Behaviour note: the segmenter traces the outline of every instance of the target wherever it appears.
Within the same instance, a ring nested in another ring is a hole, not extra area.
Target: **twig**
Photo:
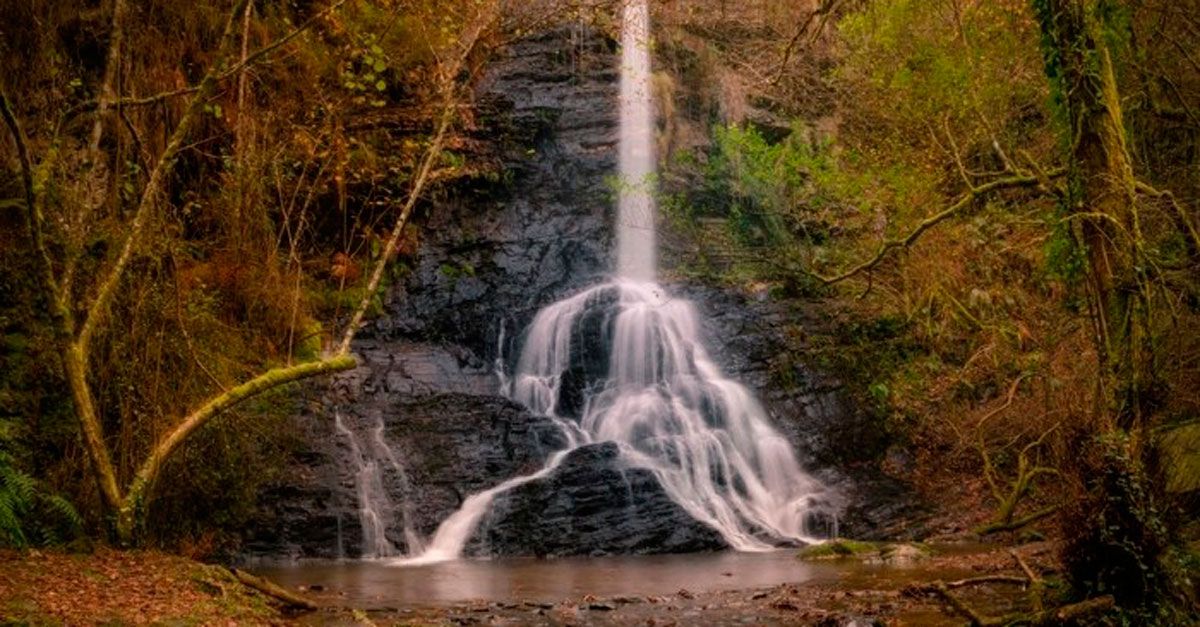
[[[1142,181],[1136,181],[1135,190],[1157,198],[1166,199],[1172,206],[1175,211],[1175,221],[1178,228],[1190,237],[1188,244],[1189,254],[1194,256],[1200,253],[1200,232],[1193,223],[1187,211],[1170,190],[1161,191]]]
[[[1038,576],[1014,548],[1010,553],[1029,580],[1030,586],[1029,595],[1031,603],[1036,611],[1040,612],[1044,610],[1044,604],[1042,598],[1043,580]]]

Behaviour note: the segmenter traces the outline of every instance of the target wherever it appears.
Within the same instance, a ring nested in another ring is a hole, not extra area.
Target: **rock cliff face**
[[[413,272],[391,290],[387,299],[387,313],[362,333],[362,338],[417,338],[455,344],[490,362],[497,354],[501,329],[506,329],[506,352],[511,352],[515,336],[542,306],[599,280],[610,269],[612,199],[609,178],[616,169],[617,113],[617,68],[613,42],[592,32],[569,29],[553,31],[512,45],[504,58],[494,63],[480,86],[478,104],[485,113],[478,136],[499,150],[504,180],[500,184],[452,193],[449,199],[430,208],[422,228],[423,239]]]
[[[262,495],[259,516],[244,533],[244,557],[357,557],[365,551],[359,496],[364,468],[388,497],[372,504],[386,521],[385,533],[397,552],[406,552],[404,520],[425,539],[470,494],[537,469],[566,443],[554,423],[500,397],[496,366],[516,359],[523,329],[541,307],[602,280],[611,266],[613,202],[607,183],[616,166],[618,60],[614,42],[589,31],[561,28],[517,43],[492,66],[478,93],[481,127],[475,132],[494,147],[503,163],[504,180],[455,188],[424,210],[423,240],[409,272],[389,289],[383,314],[364,328],[354,347],[362,363],[358,369],[306,390],[305,410],[296,418],[295,466]],[[789,332],[804,315],[779,304],[709,287],[678,285],[667,289],[694,300],[707,321],[710,347],[727,371],[760,394],[778,427],[790,436],[808,466],[842,491],[848,516],[841,525],[844,535],[897,536],[895,525],[915,513],[901,488],[860,465],[879,450],[879,438],[863,415],[840,403],[837,383],[798,364],[781,363],[778,356],[797,347]],[[622,467],[613,444],[603,442],[571,452],[554,473],[501,495],[467,547],[473,555],[550,555],[695,551],[725,546],[716,532],[692,520],[666,496],[649,471]]]

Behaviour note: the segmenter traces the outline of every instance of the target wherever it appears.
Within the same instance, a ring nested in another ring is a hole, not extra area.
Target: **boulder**
[[[583,446],[570,452],[556,469],[546,477],[523,484],[497,497],[492,511],[481,524],[472,544],[478,553],[489,555],[534,555],[542,557],[582,555],[673,553],[716,550],[728,546],[720,534],[710,527],[693,519],[668,497],[656,477],[649,469],[628,467],[621,458],[616,443],[606,442]]]

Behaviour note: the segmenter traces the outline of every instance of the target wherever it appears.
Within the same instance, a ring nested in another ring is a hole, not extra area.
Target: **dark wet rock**
[[[466,185],[446,191],[445,198],[432,204],[423,215],[421,246],[407,276],[392,287],[386,299],[386,314],[363,331],[363,337],[433,340],[457,344],[490,361],[496,356],[500,329],[506,328],[510,343],[538,309],[582,287],[598,282],[610,268],[612,201],[608,180],[615,170],[618,114],[615,43],[597,33],[566,27],[516,42],[490,67],[478,90],[482,124],[477,134],[497,151],[504,183],[477,188]]]
[[[353,347],[363,366],[307,390],[311,407],[294,421],[295,451],[292,464],[260,495],[258,510],[243,532],[242,557],[331,557],[360,555],[362,541],[347,442],[333,427],[333,412],[341,411],[348,427],[364,439],[381,419],[387,427],[386,439],[409,472],[416,498],[410,505],[419,528],[427,534],[465,495],[524,471],[544,452],[542,448],[522,448],[530,441],[513,435],[515,406],[500,398],[493,363],[501,349],[510,358],[520,344],[519,333],[542,306],[601,279],[610,266],[612,205],[607,180],[616,165],[617,83],[615,44],[603,35],[574,28],[552,29],[509,46],[504,56],[490,67],[478,90],[478,137],[498,157],[501,182],[466,181],[443,191],[421,211],[422,242],[409,272],[388,289],[384,314],[365,325]],[[459,406],[438,406],[436,412],[421,410],[422,399],[448,393],[494,397],[462,400]],[[395,471],[383,477],[398,502],[405,492]],[[434,431],[421,442],[415,424]]]
[[[649,469],[630,468],[621,460],[616,443],[606,442],[582,447],[571,452],[552,473],[545,477],[522,485],[496,498],[492,512],[482,523],[474,542],[482,552],[494,555],[529,555],[546,556],[691,552],[723,548],[727,545],[715,530],[694,520],[666,494]]]
[[[398,399],[393,406],[397,420],[387,421],[387,438],[408,469],[413,489],[409,501],[415,516],[414,527],[425,537],[431,536],[441,521],[458,509],[464,497],[491,487],[504,478],[533,473],[543,466],[551,454],[565,447],[566,442],[561,430],[547,418],[533,415],[522,406],[499,397],[476,397],[448,394],[421,399]]]
[[[616,168],[618,60],[613,42],[595,33],[568,28],[548,31],[511,45],[479,86],[475,138],[499,164],[500,180],[466,180],[443,188],[420,210],[421,247],[386,294],[384,312],[363,329],[354,345],[361,367],[307,389],[308,407],[295,420],[294,462],[260,497],[260,509],[244,534],[245,555],[281,557],[360,556],[362,538],[349,439],[333,427],[336,414],[383,468],[382,481],[393,500],[388,538],[403,550],[400,509],[405,502],[414,528],[427,538],[467,495],[536,469],[563,443],[554,425],[499,397],[496,362],[512,370],[524,329],[541,307],[604,280],[611,265],[613,206],[608,180]],[[842,535],[879,539],[919,536],[919,527],[908,523],[920,513],[903,485],[878,472],[876,462],[889,443],[869,414],[846,404],[840,382],[813,369],[805,356],[805,330],[820,324],[804,310],[758,295],[695,285],[670,286],[671,292],[695,300],[706,326],[709,346],[729,375],[758,392],[774,422],[795,445],[805,466],[838,489],[845,511],[839,522]],[[612,445],[597,445],[574,452],[555,473],[502,496],[471,548],[478,553],[548,555],[706,550],[724,545],[715,532],[694,521],[668,499],[649,471],[622,468]],[[599,318],[573,339],[578,360],[566,374],[557,408],[559,415],[577,416],[591,387],[607,370],[608,352]],[[371,441],[380,425],[382,439],[402,467],[394,468]]]

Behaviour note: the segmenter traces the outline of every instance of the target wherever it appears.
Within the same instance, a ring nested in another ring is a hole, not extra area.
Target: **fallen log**
[[[275,599],[283,604],[288,608],[297,610],[312,611],[320,609],[316,603],[304,597],[290,591],[264,578],[259,577],[238,569],[230,569],[234,576],[244,585]]]

